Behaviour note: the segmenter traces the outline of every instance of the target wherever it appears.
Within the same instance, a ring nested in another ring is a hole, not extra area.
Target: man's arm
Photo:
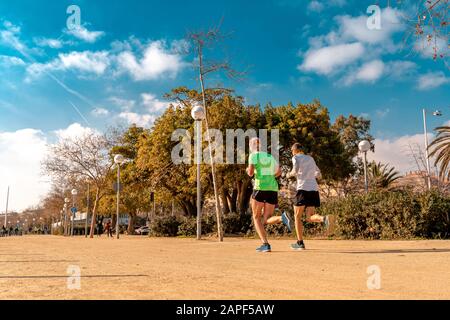
[[[317,179],[321,179],[322,177],[321,171],[320,170],[314,160],[314,164],[316,168],[315,173],[316,180]]]
[[[249,164],[249,165],[246,170],[247,174],[251,177],[255,176],[254,175],[255,170],[255,166],[253,164]]]
[[[253,177],[255,173],[255,165],[256,163],[255,158],[253,153],[249,155],[248,162],[248,166],[246,170],[247,174],[251,177]]]
[[[298,169],[297,166],[297,161],[295,157],[294,156],[292,160],[293,166],[292,170],[288,173],[286,175],[287,178],[291,178],[296,176],[297,174]]]
[[[277,163],[275,171],[275,177],[277,178],[281,176],[282,172],[280,167]]]

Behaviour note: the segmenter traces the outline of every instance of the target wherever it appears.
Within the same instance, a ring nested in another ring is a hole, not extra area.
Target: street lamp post
[[[429,149],[428,141],[427,124],[426,120],[427,110],[423,108],[423,115],[424,133],[425,151],[427,171],[427,186],[428,190],[431,190],[431,171],[428,147]],[[442,116],[442,112],[438,110],[437,110],[432,113],[433,116]]]
[[[75,211],[76,200],[76,196],[78,193],[79,192],[75,189],[72,189],[71,193],[72,195],[72,202],[71,219],[71,228],[70,235],[73,236],[74,228],[74,226],[75,212],[72,212],[73,209]]]
[[[60,220],[59,218],[60,223],[60,227],[64,226],[63,225],[63,215],[64,213],[62,209],[60,212]],[[57,229],[60,230],[60,229],[61,228]]]
[[[90,207],[90,184],[88,184],[87,195],[87,210],[86,214],[85,229],[85,238],[87,238],[88,224],[89,215]]]
[[[364,140],[359,143],[358,147],[361,153],[362,152],[364,155],[364,172],[365,188],[365,192],[368,193],[368,179],[367,160],[367,152],[370,150],[371,146],[370,142],[366,140]]]
[[[70,200],[69,198],[65,198],[64,211],[65,211],[64,224],[64,236],[67,236],[68,234],[68,211],[67,213],[68,207],[69,202],[70,204]]]
[[[201,220],[202,216],[201,207],[201,172],[202,150],[202,122],[205,118],[205,111],[203,107],[199,106],[195,106],[192,110],[191,115],[195,121],[195,133],[196,137],[195,142],[195,149],[196,159],[195,161],[197,165],[197,240],[200,240],[202,232],[201,229]]]
[[[6,206],[5,215],[5,227],[6,229],[7,219],[8,210],[9,200],[9,194],[10,188],[8,185],[7,192]]]
[[[121,164],[123,164],[125,160],[123,156],[119,154],[114,157],[114,162],[117,166],[117,194],[116,223],[116,238],[119,239],[120,235],[120,231],[119,229],[120,225],[119,221],[120,205],[120,168]]]

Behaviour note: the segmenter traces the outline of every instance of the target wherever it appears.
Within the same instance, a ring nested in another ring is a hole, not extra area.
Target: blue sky
[[[366,26],[367,8],[373,1],[330,0],[190,1],[108,1],[18,0],[0,2],[0,146],[12,141],[35,144],[52,141],[63,132],[74,132],[88,128],[104,129],[107,125],[136,123],[147,126],[168,106],[162,95],[180,84],[198,88],[192,66],[193,56],[179,54],[187,31],[203,29],[216,24],[223,18],[222,31],[232,33],[219,49],[220,56],[227,56],[237,70],[249,69],[246,78],[240,82],[230,81],[219,76],[209,79],[210,86],[222,83],[233,88],[249,102],[276,105],[290,102],[308,102],[317,97],[329,109],[332,117],[342,114],[364,115],[372,120],[372,133],[378,140],[381,149],[389,150],[408,137],[418,141],[422,128],[421,107],[441,108],[445,117],[429,120],[430,129],[449,120],[450,82],[449,70],[442,60],[432,61],[429,47],[412,39],[406,45],[401,41],[407,29],[402,19],[409,8],[387,8],[387,1],[379,1],[381,8],[381,30],[369,30]],[[81,27],[75,31],[68,30],[66,23],[69,16],[66,12],[69,5],[78,5],[81,10]],[[377,158],[401,165],[402,158],[379,153]],[[442,51],[447,54],[449,48],[443,44]],[[400,168],[404,171],[409,169],[406,165]],[[4,170],[10,171],[2,162]]]

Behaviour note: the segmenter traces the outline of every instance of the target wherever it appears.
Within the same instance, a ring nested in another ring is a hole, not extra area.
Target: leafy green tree
[[[431,152],[430,157],[436,156],[435,165],[440,167],[440,176],[443,180],[444,178],[450,179],[450,126],[443,126],[435,129],[438,133],[436,138],[430,145]]]
[[[394,167],[391,167],[387,164],[382,164],[381,162],[377,163],[374,161],[368,165],[368,170],[370,182],[373,188],[380,189],[387,189],[392,186],[393,183],[401,177],[398,171],[396,171]]]

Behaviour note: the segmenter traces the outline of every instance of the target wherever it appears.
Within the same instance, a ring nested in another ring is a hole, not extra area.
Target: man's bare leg
[[[259,202],[252,199],[251,206],[252,204],[253,219],[256,231],[258,235],[263,243],[264,244],[268,243],[266,234],[262,220],[262,211],[264,207],[264,203]]]
[[[282,220],[281,216],[273,216],[266,220],[266,224],[270,225],[281,224],[282,222]]]
[[[303,239],[303,224],[302,219],[305,208],[304,206],[294,206],[295,226],[296,227],[297,239],[298,241],[302,241]]]
[[[323,223],[325,219],[326,218],[315,213],[315,207],[307,207],[306,210],[306,221],[310,223]]]
[[[265,203],[264,206],[264,218],[263,223],[271,225],[274,224],[282,223],[281,217],[277,216],[273,217],[272,215],[273,215],[275,209],[275,205],[270,205],[272,204]]]

